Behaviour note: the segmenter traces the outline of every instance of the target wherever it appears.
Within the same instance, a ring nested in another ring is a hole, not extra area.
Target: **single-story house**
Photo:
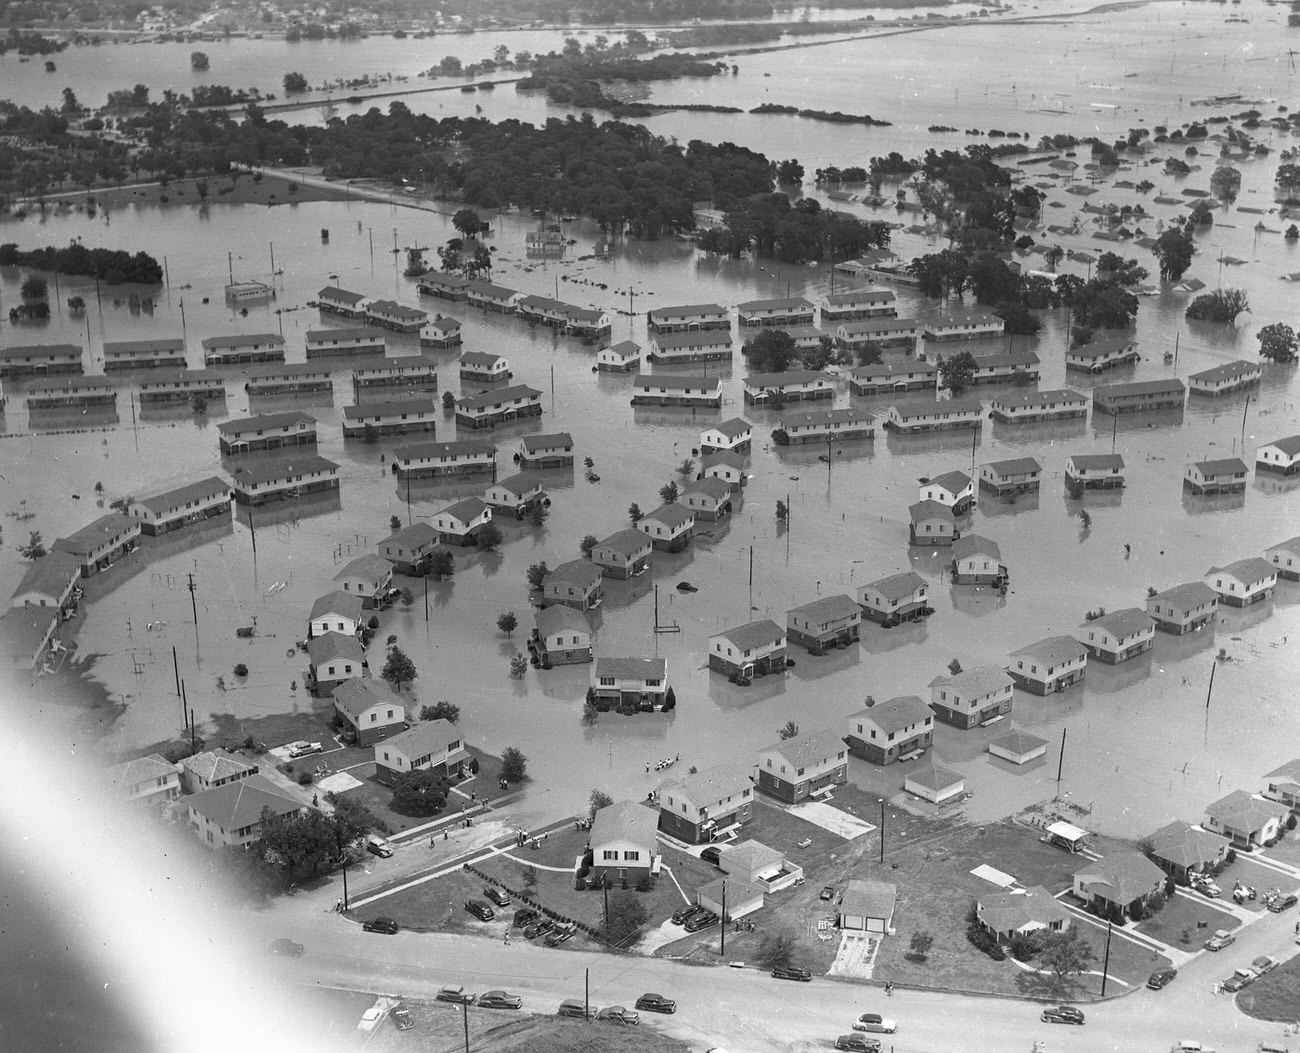
[[[451,780],[459,778],[470,759],[461,731],[445,719],[417,722],[409,729],[382,740],[374,745],[375,777],[381,783],[390,786],[402,775],[415,770],[428,770]]]
[[[933,763],[908,770],[904,780],[904,790],[935,804],[940,804],[953,797],[960,795],[964,790],[964,779],[961,774]]]
[[[633,886],[643,878],[658,872],[660,856],[657,852],[657,813],[637,801],[620,801],[600,809],[593,816],[588,843],[592,856],[591,879]]]
[[[405,730],[407,726],[406,712],[403,701],[384,681],[371,678],[354,677],[337,686],[332,695],[336,716],[354,732],[357,746],[366,747]]]
[[[260,769],[259,765],[221,749],[213,749],[184,758],[179,762],[181,786],[186,794],[199,793],[247,778],[258,773]]]
[[[845,739],[850,753],[876,764],[887,765],[911,754],[922,752],[933,744],[934,713],[919,696],[907,695],[872,704],[848,717],[849,729]]]
[[[1123,851],[1090,863],[1074,873],[1072,886],[1075,896],[1087,905],[1120,910],[1127,916],[1135,904],[1143,903],[1153,894],[1162,890],[1165,880],[1165,873],[1144,855],[1136,851]]]
[[[658,828],[665,833],[689,844],[707,843],[728,837],[752,817],[754,786],[748,765],[720,764],[662,783],[657,792],[659,811]]]
[[[838,924],[841,929],[858,930],[883,936],[892,933],[892,921],[896,900],[896,888],[893,884],[867,879],[850,879],[840,902],[838,912]]]
[[[1237,789],[1206,807],[1202,825],[1211,832],[1221,834],[1230,839],[1235,847],[1250,850],[1261,846],[1279,836],[1287,810],[1276,803]]]
[[[1266,774],[1267,784],[1266,795],[1289,807],[1293,811],[1300,811],[1300,758],[1289,762]]]
[[[260,837],[264,811],[268,809],[277,817],[306,812],[308,806],[291,796],[261,774],[254,775],[187,797],[188,821],[202,842],[209,847],[246,847]]]
[[[857,590],[857,600],[864,619],[887,627],[891,627],[921,618],[926,610],[928,586],[924,579],[912,570],[885,577],[861,586]]]
[[[1036,931],[1063,932],[1072,925],[1071,912],[1041,885],[980,896],[976,902],[976,916],[986,931],[1001,943],[1009,941],[1013,936],[1029,934]]]
[[[592,659],[592,634],[590,625],[585,614],[572,607],[561,604],[556,604],[536,612],[532,645],[537,649],[539,662],[552,665],[589,663]]]
[[[834,786],[847,780],[847,748],[839,735],[828,729],[819,729],[788,738],[759,750],[757,756],[759,789],[788,803],[828,795]]]
[[[1177,880],[1186,881],[1190,873],[1202,873],[1223,861],[1232,842],[1222,835],[1199,828],[1180,820],[1175,820],[1162,827],[1149,836],[1150,856],[1155,863]]]
[[[1080,642],[1069,636],[1055,636],[1042,639],[1011,653],[1007,670],[1016,685],[1027,691],[1041,695],[1061,691],[1085,679],[1088,652]]]
[[[32,607],[47,607],[60,611],[74,597],[81,577],[81,559],[69,552],[52,551],[32,562],[11,597],[10,606],[15,608]]]

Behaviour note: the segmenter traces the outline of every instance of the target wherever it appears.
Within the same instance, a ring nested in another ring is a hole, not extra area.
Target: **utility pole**
[[[604,913],[605,935],[607,946],[610,945],[610,923],[609,912],[608,889],[608,875],[602,875],[602,886],[604,901]]]
[[[193,573],[187,574],[188,580],[187,588],[190,594],[192,606],[192,611],[197,633],[197,613],[195,596],[196,588]]]
[[[1212,692],[1215,673],[1217,666],[1217,659],[1212,659],[1211,673],[1208,686],[1205,707],[1205,715],[1204,738],[1206,743],[1208,743],[1208,725]]]
[[[1066,735],[1067,729],[1063,727],[1058,762],[1058,771],[1056,779],[1057,787],[1057,794],[1059,797],[1061,778],[1062,780],[1063,763]]]
[[[1101,997],[1105,996],[1108,977],[1108,967],[1111,935],[1112,933],[1112,923],[1108,918],[1106,941],[1104,954],[1102,984],[1101,987]]]
[[[181,685],[179,676],[176,646],[172,645],[172,652],[174,671],[176,690],[179,698],[181,695]]]
[[[726,926],[728,922],[728,917],[726,907],[726,878],[722,879],[722,915],[720,925],[720,956],[725,954],[725,944]]]
[[[195,722],[193,709],[189,709],[189,726],[191,742],[191,747],[192,753],[197,751]]]
[[[464,1045],[465,1053],[470,1053],[469,1031],[468,1018],[468,1001],[462,1001],[464,1037]]]
[[[880,852],[879,861],[883,866],[885,859],[885,802],[883,798],[880,801]]]
[[[349,901],[348,880],[347,875],[349,863],[345,862],[342,869],[343,877],[343,910],[346,911],[349,909]]]
[[[1246,422],[1247,413],[1251,399],[1249,395],[1245,398],[1245,404],[1243,408],[1241,435],[1242,450],[1244,454],[1245,448],[1244,442],[1245,438]]]
[[[584,1019],[590,1019],[589,983],[589,968],[584,970]]]

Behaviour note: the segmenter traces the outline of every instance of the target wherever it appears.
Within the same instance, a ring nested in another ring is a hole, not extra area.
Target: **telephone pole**
[[[194,620],[196,640],[196,649],[199,645],[199,630],[197,620],[197,610],[195,593],[196,591],[196,586],[193,573],[187,573],[188,581],[187,588],[190,594],[192,609]]]

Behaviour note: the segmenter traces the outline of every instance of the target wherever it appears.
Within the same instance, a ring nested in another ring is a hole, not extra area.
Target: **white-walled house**
[[[1259,557],[1250,557],[1222,567],[1212,567],[1206,573],[1203,580],[1218,594],[1220,603],[1228,606],[1243,607],[1265,601],[1275,590],[1278,576],[1276,569],[1269,561]]]
[[[1090,656],[1113,665],[1128,660],[1152,649],[1156,625],[1155,620],[1142,609],[1133,607],[1110,612],[1084,624],[1078,631],[1078,637]]]

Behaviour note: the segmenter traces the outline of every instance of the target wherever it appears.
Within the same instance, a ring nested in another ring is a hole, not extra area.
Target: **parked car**
[[[1293,893],[1280,898],[1276,898],[1268,905],[1268,909],[1273,912],[1278,913],[1295,906],[1298,900],[1298,896]]]
[[[687,919],[697,913],[704,909],[696,905],[686,905],[677,909],[672,915],[670,921],[675,924],[684,924]]]
[[[1155,990],[1159,990],[1168,985],[1177,975],[1177,969],[1167,967],[1155,970],[1148,979],[1146,986],[1150,989]]]
[[[587,1014],[585,1002],[581,999],[566,999],[560,1005],[556,1014],[562,1017],[574,1017],[585,1018]]]
[[[1276,968],[1279,963],[1277,960],[1269,956],[1261,956],[1254,959],[1251,963],[1251,969],[1255,972],[1257,976],[1262,976]]]
[[[676,1002],[659,994],[653,993],[646,993],[636,1000],[635,1009],[670,1014],[676,1012]]]
[[[544,918],[528,926],[524,931],[524,937],[530,940],[547,933],[553,929],[553,923],[548,919]]]
[[[711,926],[719,921],[719,917],[711,911],[706,910],[702,913],[698,913],[692,916],[684,923],[684,927],[687,932],[696,932]]]
[[[492,990],[482,994],[478,998],[477,1003],[480,1008],[519,1009],[522,1004],[521,996],[501,990]]]
[[[720,867],[720,858],[722,851],[722,847],[715,845],[710,845],[702,850],[700,854],[700,859],[711,864],[716,867]]]
[[[414,1026],[414,1022],[408,1009],[400,1007],[393,1010],[390,1015],[391,1019],[398,1030],[406,1030],[410,1029]]]
[[[320,742],[310,742],[303,740],[288,744],[288,754],[291,759],[296,759],[305,756],[324,752],[324,748]]]
[[[394,852],[393,846],[385,839],[377,835],[372,834],[367,836],[366,841],[366,849],[371,853],[383,858],[387,858],[392,856]]]
[[[1195,886],[1198,891],[1208,898],[1219,898],[1222,894],[1222,890],[1217,884],[1211,880],[1203,880]]]
[[[435,1000],[457,1004],[474,1005],[476,998],[474,994],[466,992],[462,986],[448,986],[440,989],[435,996]]]
[[[483,890],[483,895],[494,904],[501,907],[505,907],[509,906],[511,901],[509,895],[503,890],[496,886],[486,886]]]
[[[1206,1046],[1197,1040],[1185,1039],[1179,1039],[1171,1048],[1171,1053],[1215,1053],[1214,1049]]]
[[[894,1020],[886,1018],[879,1014],[873,1013],[864,1013],[852,1024],[854,1031],[876,1032],[893,1034],[897,1029],[897,1025]]]
[[[297,957],[303,956],[305,950],[304,945],[285,938],[280,938],[271,942],[270,947],[271,952],[278,955]]]
[[[819,899],[823,901],[829,901],[835,898],[835,887],[829,885],[822,888],[819,894]]]
[[[1229,977],[1220,984],[1221,990],[1230,993],[1234,993],[1242,990],[1254,981],[1257,977],[1254,971],[1249,968],[1239,968]]]
[[[374,932],[386,934],[396,934],[399,930],[399,926],[392,918],[384,916],[380,916],[363,923],[363,930],[369,932]]]
[[[515,911],[513,921],[513,925],[517,927],[525,927],[537,920],[540,915],[536,910],[529,908],[521,908]]]
[[[484,921],[488,921],[494,919],[495,913],[491,906],[481,900],[470,899],[466,901],[464,905],[465,909],[479,919]]]
[[[851,1051],[851,1053],[880,1053],[882,1046],[880,1039],[871,1038],[859,1033],[851,1033],[838,1036],[835,1042],[835,1050]]]
[[[622,1025],[634,1025],[639,1024],[639,1014],[622,1006],[610,1006],[601,1009],[596,1015],[596,1020],[604,1022]]]
[[[1210,951],[1218,951],[1234,943],[1236,938],[1234,934],[1226,930],[1217,930],[1212,937],[1205,941],[1204,947]]]
[[[1075,1007],[1067,1005],[1045,1007],[1039,1018],[1044,1022],[1050,1022],[1077,1025],[1083,1025],[1085,1021],[1085,1016],[1083,1012]]]
[[[567,924],[565,925],[556,925],[545,937],[545,941],[548,946],[557,946],[571,938],[574,933],[574,927]]]
[[[777,966],[772,969],[771,975],[776,978],[806,982],[810,982],[812,977],[810,971],[802,967],[790,966]]]

